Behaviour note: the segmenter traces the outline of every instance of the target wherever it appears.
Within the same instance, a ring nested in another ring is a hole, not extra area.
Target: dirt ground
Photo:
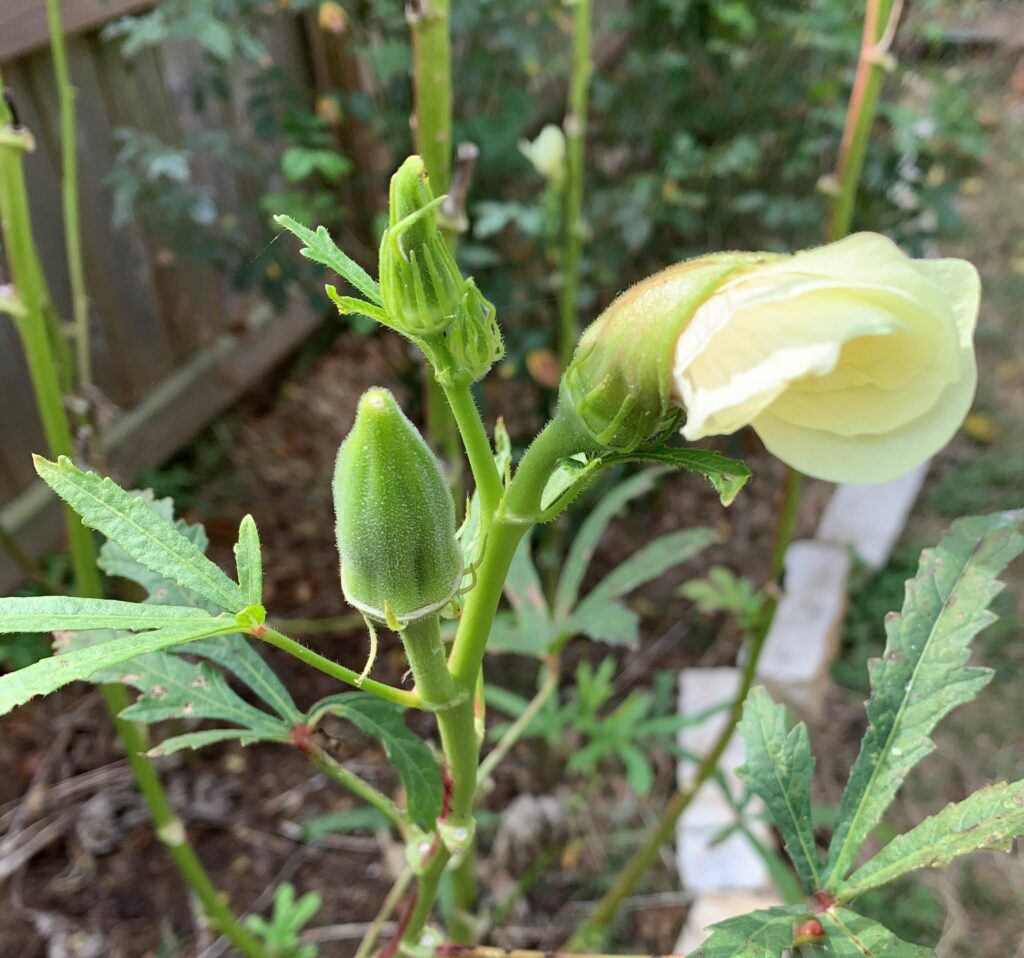
[[[96,691],[80,685],[30,704],[3,720],[0,751],[0,834],[29,836],[30,860],[0,887],[0,956],[6,958],[167,958],[196,954],[211,958],[224,950],[202,926],[139,806]],[[221,421],[159,480],[186,502],[187,517],[208,525],[214,559],[227,564],[239,517],[252,511],[264,538],[267,604],[275,615],[302,618],[343,616],[330,504],[330,476],[337,447],[349,428],[357,397],[369,385],[388,385],[406,407],[416,407],[415,371],[404,344],[388,335],[365,339],[344,332],[324,351],[309,350],[267,390]],[[273,887],[285,880],[322,894],[325,903],[314,924],[324,928],[323,958],[350,955],[390,884],[389,866],[401,852],[372,831],[335,835],[314,846],[301,840],[301,822],[351,805],[291,748],[212,748],[163,762],[163,775],[199,853],[236,910],[265,912]],[[981,264],[987,293],[978,345],[982,372],[975,419],[937,462],[905,537],[906,553],[935,540],[952,515],[1018,505],[1024,482],[1024,207],[1024,62],[993,58],[981,82],[994,118],[991,158],[963,194],[970,230],[953,250]],[[745,437],[720,448],[747,456],[756,475],[741,507],[727,511],[697,477],[679,475],[614,525],[595,562],[595,575],[633,551],[638,526],[648,535],[698,523],[718,527],[725,541],[667,579],[642,590],[631,604],[645,616],[641,669],[631,668],[617,690],[623,694],[654,670],[733,661],[737,633],[702,619],[676,592],[679,582],[719,563],[759,578],[771,548],[782,469]],[[1024,620],[1024,592],[1019,577],[1000,606],[1007,624],[981,645],[981,657],[996,657],[999,673],[989,692],[945,727],[938,753],[901,800],[899,813],[908,822],[994,777],[1021,778],[1024,762],[1018,717],[1024,670],[1019,633]],[[1024,955],[1024,857],[987,855],[940,878],[926,877],[903,890],[894,912],[909,934],[942,938],[937,955],[1001,958]],[[513,945],[553,947],[578,913],[572,904],[594,898],[672,786],[672,761],[663,759],[651,799],[639,805],[616,778],[587,786],[588,814],[577,819],[579,835],[557,870],[510,918]],[[824,754],[822,796],[833,798],[862,729],[861,688],[835,691],[826,727],[814,731],[816,752]],[[670,895],[638,901],[627,926],[631,951],[670,951],[686,908],[682,897]],[[538,397],[529,384],[511,384],[486,395],[488,418],[505,415],[516,438],[528,436]],[[485,803],[499,817],[514,793],[533,789],[537,755],[527,746],[516,750]],[[301,704],[336,690],[327,678],[271,651],[270,658]],[[340,661],[361,665],[367,649],[362,630],[309,635],[310,645]],[[358,742],[339,740],[338,755],[382,788],[394,785],[380,755]],[[534,676],[531,665],[505,659],[501,683],[527,693]],[[797,531],[810,531],[829,489],[810,483]],[[374,674],[398,682],[404,668],[395,647],[387,644]],[[864,585],[853,606],[872,591],[891,589],[898,604],[903,568]],[[655,879],[655,891],[672,889],[668,875]],[[879,902],[878,911],[891,919],[892,903]],[[848,634],[844,655],[859,656]],[[584,650],[569,651],[566,671]],[[489,866],[487,879],[505,878]]]

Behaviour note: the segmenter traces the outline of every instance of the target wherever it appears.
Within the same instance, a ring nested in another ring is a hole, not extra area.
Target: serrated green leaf
[[[202,608],[216,615],[221,610],[219,606],[142,565],[119,546],[108,539],[100,548],[98,565],[108,576],[124,578],[141,586],[148,593],[147,604],[190,606]],[[182,519],[174,519],[174,503],[170,498],[156,499],[150,490],[129,492],[130,494],[145,501],[153,512],[195,545],[204,555],[208,546],[208,540],[204,527],[200,524],[192,525]]]
[[[218,627],[208,619],[193,627],[164,628],[123,637],[56,655],[10,674],[0,677],[0,716],[35,696],[48,694],[65,685],[78,680],[84,680],[101,671],[121,664],[139,656],[204,638],[236,632],[238,628],[233,619]]]
[[[1024,834],[1024,780],[1012,784],[1001,783],[979,790],[961,802],[949,804],[940,812],[926,819],[908,832],[894,838],[873,858],[856,871],[837,891],[836,896],[840,901],[848,901],[870,889],[889,882],[906,873],[922,869],[945,867],[958,856],[980,849],[1009,852],[1015,838]]]
[[[554,618],[558,621],[564,620],[570,613],[577,602],[580,588],[598,543],[603,536],[611,520],[624,509],[628,502],[645,494],[653,489],[666,470],[651,469],[641,472],[614,486],[590,511],[573,540],[561,569],[554,604]]]
[[[197,620],[214,621],[207,612],[192,607],[156,606],[122,601],[59,596],[0,598],[0,633],[70,631],[104,629],[138,631],[168,626],[193,625]]]
[[[786,906],[759,910],[715,924],[710,929],[711,935],[690,958],[778,958],[792,947],[794,923],[808,916],[808,909],[800,906]]]
[[[261,546],[257,527],[252,515],[246,515],[241,521],[238,540],[234,547],[234,551],[239,586],[247,606],[258,606],[262,604],[263,578]]]
[[[287,741],[290,725],[248,703],[230,688],[222,672],[208,664],[189,661],[181,656],[164,651],[139,657],[126,665],[121,671],[121,681],[137,689],[142,695],[121,713],[123,718],[146,723],[151,723],[173,719],[196,719],[228,721],[268,739]]]
[[[601,460],[608,465],[632,461],[661,463],[703,475],[717,492],[723,505],[729,506],[751,477],[751,471],[741,463],[713,451],[690,448],[656,446],[648,448],[641,448],[629,453],[604,455]]]
[[[772,819],[783,837],[786,849],[807,891],[815,891],[819,886],[820,860],[814,838],[812,822],[811,787],[815,764],[804,723],[799,723],[788,732],[785,708],[775,703],[762,686],[752,690],[745,703],[740,728],[746,751],[746,763],[736,771],[748,789],[764,800]]]
[[[406,791],[409,815],[423,829],[432,829],[441,810],[443,791],[442,780],[437,761],[427,744],[407,728],[404,716],[405,710],[400,706],[364,693],[345,693],[324,698],[311,708],[306,721],[315,725],[324,714],[332,714],[347,719],[363,732],[379,740],[401,780]]]
[[[377,306],[384,306],[379,284],[366,271],[337,247],[326,228],[320,225],[315,233],[289,216],[282,214],[274,217],[275,222],[301,240],[305,245],[299,252],[306,258],[326,266],[345,279]]]
[[[33,458],[37,471],[46,483],[80,515],[84,524],[99,531],[116,543],[147,568],[205,597],[225,610],[236,612],[247,604],[239,587],[194,544],[156,513],[145,499],[127,492],[109,479],[77,469],[69,459],[61,457],[54,463],[37,456]]]
[[[909,943],[899,938],[879,923],[845,909],[836,908],[816,915],[826,932],[831,953],[840,958],[929,958],[934,954],[932,949]]]
[[[973,699],[991,678],[991,670],[966,667],[972,638],[996,618],[987,608],[1001,587],[997,577],[1024,548],[1024,513],[1018,512],[962,519],[955,523],[935,548],[923,551],[916,577],[908,582],[901,615],[890,614],[886,620],[887,643],[883,657],[871,665],[872,694],[867,704],[869,725],[841,801],[838,823],[830,846],[825,882],[831,890],[839,886],[853,865],[859,848],[880,820],[909,771],[935,748],[930,736],[937,723],[955,707]]]
[[[268,737],[260,732],[238,728],[212,729],[180,734],[166,739],[149,750],[147,754],[151,757],[167,756],[186,749],[198,749],[225,741],[236,741],[245,746],[263,741],[280,741],[275,737]]]
[[[302,714],[285,686],[244,636],[238,634],[200,640],[182,650],[214,662],[236,677],[277,713],[280,718],[292,726],[302,720]]]

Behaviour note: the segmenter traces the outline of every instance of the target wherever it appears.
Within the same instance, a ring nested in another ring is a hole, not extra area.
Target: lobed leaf
[[[302,720],[302,714],[285,686],[257,651],[242,635],[235,634],[200,640],[191,644],[185,649],[171,651],[186,651],[215,663],[239,679],[257,696],[274,710],[280,718],[292,726]]]
[[[306,720],[314,726],[324,714],[333,714],[348,720],[365,733],[379,740],[399,776],[406,791],[409,815],[423,829],[432,829],[442,808],[443,786],[437,761],[427,744],[406,726],[403,707],[365,693],[344,693],[322,699],[310,709]]]
[[[1018,512],[962,519],[955,523],[935,548],[923,551],[916,577],[907,583],[902,614],[890,614],[886,620],[887,643],[883,657],[870,665],[872,694],[867,704],[868,727],[841,801],[838,821],[829,850],[825,884],[832,890],[839,886],[848,873],[863,842],[878,823],[909,771],[935,748],[930,736],[938,722],[955,707],[972,699],[991,680],[991,670],[966,667],[972,638],[995,619],[987,607],[1001,588],[997,577],[1024,548],[1024,513]]]
[[[932,958],[932,949],[909,943],[897,937],[881,924],[845,909],[834,908],[816,915],[826,932],[830,953],[839,958]]]
[[[745,465],[713,451],[682,447],[668,447],[659,445],[635,450],[629,453],[619,453],[602,456],[602,462],[608,465],[629,461],[661,463],[703,475],[717,492],[723,505],[729,506],[751,477],[752,473]]]
[[[36,455],[34,462],[40,477],[80,515],[84,524],[99,531],[148,569],[214,602],[219,608],[236,612],[248,605],[240,588],[189,539],[162,518],[144,498],[125,491],[110,479],[77,469],[69,459],[61,456],[55,464]]]
[[[220,611],[220,607],[144,566],[126,552],[118,545],[108,539],[100,548],[98,565],[108,576],[125,578],[137,584],[148,593],[147,604],[190,606],[207,609],[215,614]],[[149,489],[130,493],[146,502],[154,513],[186,538],[204,554],[209,544],[204,527],[200,524],[192,525],[182,519],[174,519],[174,502],[170,498],[156,499]]]
[[[234,551],[239,587],[244,597],[246,606],[262,605],[263,578],[261,546],[257,527],[252,515],[245,515],[240,524],[238,540],[234,547]]]
[[[48,694],[74,681],[88,679],[94,674],[121,664],[142,655],[204,638],[237,632],[239,627],[232,617],[214,620],[206,618],[190,628],[185,626],[167,627],[127,636],[80,648],[42,660],[30,666],[0,677],[0,715],[5,714],[35,696]]]
[[[273,217],[276,223],[293,234],[305,244],[300,253],[306,258],[326,266],[345,279],[368,298],[374,305],[384,306],[379,284],[361,267],[337,247],[326,228],[320,225],[314,232],[287,215],[281,214]]]
[[[124,601],[58,596],[0,598],[0,633],[71,631],[101,629],[136,631],[193,624],[197,620],[214,621],[206,611],[192,607],[166,606],[154,606]]]
[[[127,664],[121,675],[121,681],[137,689],[142,695],[122,712],[122,717],[129,720],[150,723],[174,719],[201,719],[227,721],[267,738],[282,741],[287,740],[290,727],[288,723],[259,709],[245,701],[229,686],[223,672],[205,663],[196,663],[167,652],[157,652],[140,657]]]
[[[710,929],[711,935],[690,958],[777,958],[792,947],[794,923],[808,916],[808,908],[801,906],[781,906],[756,911],[715,924]]]
[[[801,722],[788,732],[785,708],[775,703],[764,687],[757,687],[748,695],[739,728],[745,744],[746,762],[736,772],[749,790],[764,800],[772,819],[782,836],[789,856],[806,890],[813,891],[819,887],[819,871],[821,864],[814,838],[812,822],[811,787],[815,763],[810,747],[806,726]]]
[[[838,900],[848,901],[870,889],[889,882],[907,873],[921,869],[945,867],[958,856],[980,849],[1009,852],[1015,838],[1024,834],[1024,780],[1012,784],[1001,783],[979,790],[961,802],[949,804],[940,812],[926,819],[909,831],[894,838],[873,858],[858,869],[837,891]]]

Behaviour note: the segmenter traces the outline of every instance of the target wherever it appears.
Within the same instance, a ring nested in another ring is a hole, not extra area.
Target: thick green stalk
[[[459,827],[468,822],[471,826],[479,769],[479,747],[474,718],[474,698],[483,656],[516,547],[540,514],[543,489],[560,459],[587,448],[587,441],[571,418],[556,416],[535,440],[523,458],[491,524],[474,586],[468,595],[448,663],[448,679],[443,679],[432,655],[419,664],[410,661],[414,673],[430,664],[430,674],[436,675],[436,690],[433,679],[422,687],[417,676],[419,695],[444,701],[443,696],[455,692],[454,706],[437,711],[450,785],[446,820]],[[433,907],[442,875],[452,856],[440,841],[418,881],[413,908],[402,932],[402,943],[410,947],[419,941]],[[423,648],[433,648],[432,626],[423,626],[424,634],[406,632],[404,639],[407,650],[415,640],[424,640]],[[452,933],[465,933],[465,928],[455,928]]]
[[[424,161],[433,191],[437,197],[448,192],[451,180],[452,146],[452,99],[450,13],[450,0],[411,0],[406,7],[413,42],[414,124],[416,147]],[[428,435],[435,448],[442,449],[452,471],[456,498],[461,498],[461,451],[453,417],[438,384],[429,376],[424,384]],[[454,246],[457,234],[443,221],[441,225],[450,244]]]
[[[59,105],[61,129],[62,190],[65,244],[73,308],[73,321],[78,389],[82,389],[92,385],[92,367],[89,334],[88,302],[82,253],[79,211],[79,186],[76,142],[75,91],[71,82],[59,0],[46,0],[46,9]]]
[[[103,694],[122,742],[138,788],[152,820],[158,837],[166,849],[182,878],[199,901],[204,913],[212,925],[232,943],[246,958],[274,958],[269,951],[241,925],[213,882],[189,841],[183,823],[174,813],[156,770],[145,754],[148,744],[148,737],[144,728],[116,717],[130,704],[127,691],[122,685],[103,685]]]
[[[498,473],[491,447],[469,386],[445,385],[444,391],[463,442],[480,499],[480,515],[486,519],[495,513],[503,492],[502,478]]]
[[[834,241],[843,238],[849,231],[867,147],[875,116],[888,54],[902,8],[902,0],[867,0],[862,44],[855,83],[848,109],[833,191],[833,200],[826,228],[827,240]],[[666,806],[654,831],[630,860],[611,889],[603,896],[594,912],[569,940],[568,950],[578,950],[603,940],[620,903],[635,889],[655,860],[662,845],[672,838],[678,819],[689,805],[700,786],[715,770],[736,729],[746,696],[756,675],[757,664],[777,605],[773,599],[764,625],[754,637],[746,663],[740,689],[730,708],[729,720],[712,749],[701,761],[690,789],[676,791]],[[772,578],[776,585],[782,572],[785,553],[793,534],[802,482],[801,475],[791,470],[787,474],[784,507],[780,515],[772,561]]]
[[[11,274],[26,313],[15,319],[36,397],[49,451],[53,457],[74,455],[71,433],[62,398],[51,339],[47,332],[45,316],[48,298],[30,224],[27,196],[19,148],[0,145],[0,225]],[[103,694],[139,788],[157,832],[180,873],[201,902],[210,921],[248,958],[271,958],[254,937],[244,930],[224,903],[189,843],[181,822],[176,818],[152,763],[146,758],[147,738],[145,730],[117,717],[129,703],[126,689],[119,685],[103,686]],[[84,597],[102,597],[102,585],[96,561],[96,549],[90,532],[69,508],[64,510],[77,590]],[[12,119],[4,101],[0,95],[0,126],[8,126]]]
[[[560,304],[559,354],[564,369],[572,357],[578,335],[578,304],[579,270],[583,244],[582,204],[583,200],[584,154],[589,83],[592,71],[591,41],[592,37],[592,13],[591,0],[574,0],[573,59],[567,113],[564,124],[566,148],[565,217],[561,267],[562,279],[562,292]]]

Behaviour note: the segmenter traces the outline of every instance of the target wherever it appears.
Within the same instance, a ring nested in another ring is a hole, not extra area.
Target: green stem
[[[345,683],[407,708],[422,708],[421,699],[413,692],[405,691],[371,679],[360,680],[360,675],[353,670],[345,667],[317,653],[274,628],[268,626],[258,637],[262,640],[284,651],[308,665]]]
[[[17,148],[0,147],[0,225],[11,274],[26,311],[16,321],[51,456],[74,456],[70,424],[65,413],[51,339],[46,330],[46,308],[49,300],[32,232],[20,152]],[[212,924],[248,958],[272,958],[267,951],[238,922],[221,897],[189,843],[181,822],[177,819],[152,763],[146,758],[147,736],[144,729],[118,717],[130,701],[123,685],[103,685],[103,695],[137,783],[158,834],[184,880],[200,900]],[[84,597],[102,597],[102,584],[96,562],[95,544],[89,531],[69,508],[64,509],[75,580],[79,594]],[[0,94],[0,126],[10,125],[11,116]]]
[[[408,817],[395,802],[348,769],[335,759],[320,746],[314,744],[309,747],[309,757],[313,764],[336,782],[385,815],[400,833],[404,839],[409,840],[412,835],[412,823]]]
[[[473,589],[469,593],[448,663],[448,673],[457,694],[456,705],[436,712],[450,780],[450,798],[446,821],[458,827],[472,824],[472,812],[477,790],[479,746],[474,719],[474,698],[483,656],[508,572],[518,544],[539,515],[544,488],[559,460],[587,448],[588,441],[573,418],[559,414],[549,423],[526,452],[492,522]],[[419,878],[413,910],[403,932],[402,943],[409,946],[418,942],[435,903],[440,880],[452,854],[439,842],[423,874]],[[408,650],[414,640],[423,642],[423,648],[433,648],[433,625],[426,625],[412,635],[407,627],[404,639]],[[446,687],[421,686],[417,676],[420,694],[443,702],[448,680],[439,677]],[[468,911],[463,901],[456,901],[456,914]],[[452,931],[463,936],[467,929],[458,927]],[[418,664],[410,662],[415,675]],[[435,663],[430,669],[440,675]]]
[[[787,466],[784,481],[784,497],[781,511],[778,518],[770,570],[772,582],[781,582],[783,572],[786,552],[794,534],[803,483],[803,474]]]
[[[654,830],[621,870],[615,882],[601,899],[593,912],[571,937],[564,950],[570,952],[593,949],[605,940],[610,925],[621,902],[629,896],[654,864],[663,845],[672,839],[679,818],[689,806],[700,789],[716,771],[719,762],[732,740],[742,715],[744,703],[755,679],[759,661],[774,613],[775,603],[773,599],[771,606],[766,612],[764,623],[752,637],[739,688],[730,706],[726,723],[712,747],[701,759],[689,788],[677,790],[666,805]]]
[[[592,34],[592,13],[591,0],[574,0],[573,60],[567,112],[564,125],[566,140],[566,169],[564,243],[561,267],[562,281],[560,313],[559,353],[563,369],[567,366],[572,356],[578,334],[578,304],[579,268],[583,245],[582,211],[584,170],[584,152],[589,83],[592,72],[591,42]]]
[[[188,840],[184,825],[175,814],[153,765],[145,756],[149,739],[144,728],[116,717],[129,703],[127,691],[122,685],[103,685],[103,695],[127,754],[128,761],[158,836],[181,876],[199,901],[208,920],[223,935],[247,958],[274,958],[271,954],[253,935],[243,928],[218,890]]]
[[[79,208],[79,186],[76,142],[75,91],[71,82],[59,0],[45,0],[61,123],[62,193],[65,244],[73,308],[73,325],[76,348],[77,385],[80,390],[92,384],[92,368],[89,332],[88,303],[82,254]]]
[[[485,521],[496,512],[503,490],[502,479],[498,472],[489,440],[469,386],[442,385],[463,442],[480,500],[480,515]]]
[[[826,229],[826,240],[832,242],[847,236],[851,227],[856,198],[886,70],[885,62],[902,5],[898,0],[867,0],[862,41],[853,90],[848,107],[835,175],[834,192]]]
[[[386,897],[379,911],[373,920],[369,929],[357,949],[353,958],[369,958],[373,951],[384,925],[405,894],[414,877],[411,868],[406,867],[399,876]]]
[[[452,145],[452,99],[450,13],[450,0],[411,0],[406,7],[412,38],[414,60],[413,75],[415,110],[414,130],[417,149],[424,161],[434,194],[438,196],[448,193],[451,181]],[[424,383],[428,435],[435,447],[442,450],[453,472],[453,485],[457,501],[461,497],[461,450],[452,414],[436,381],[429,376]],[[450,224],[442,220],[440,224],[450,245],[454,246],[457,236]]]

